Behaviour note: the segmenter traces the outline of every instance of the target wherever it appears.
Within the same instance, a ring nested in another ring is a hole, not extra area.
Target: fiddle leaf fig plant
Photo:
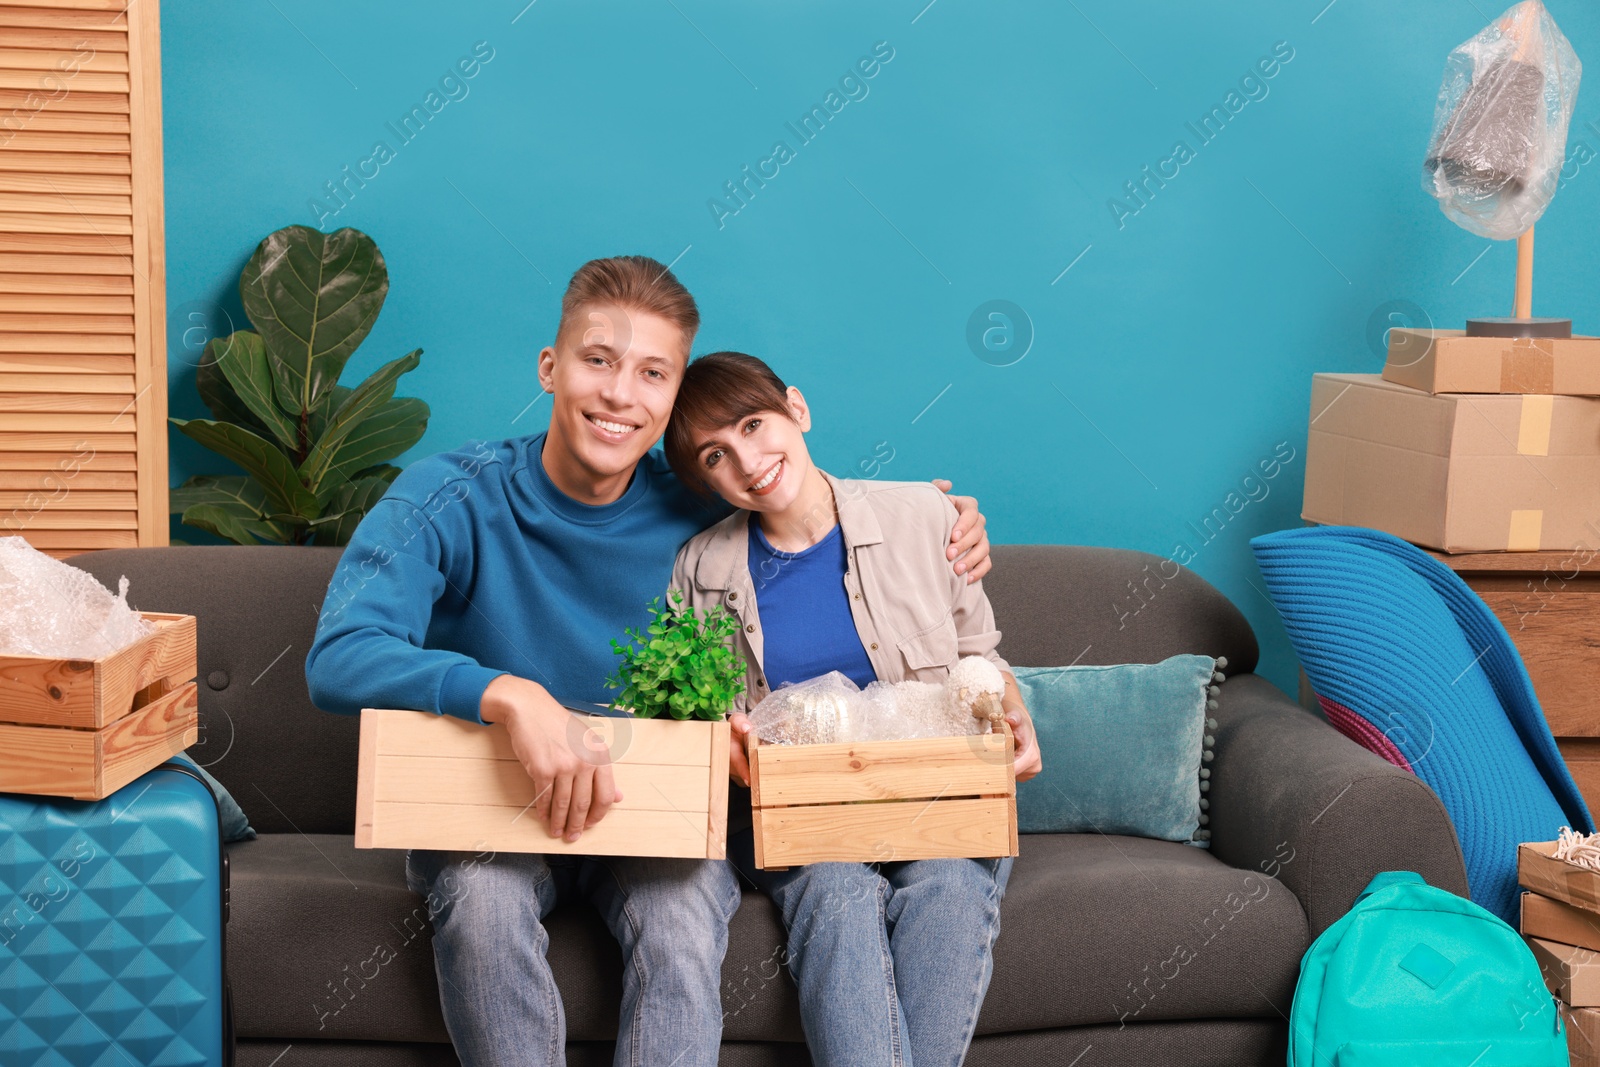
[[[611,640],[612,649],[624,658],[606,685],[610,688],[622,690],[615,704],[630,709],[637,717],[654,718],[663,714],[675,719],[722,720],[745,687],[746,662],[731,646],[731,640],[739,623],[720,604],[699,615],[693,607],[682,608],[683,592],[676,589],[669,591],[675,607],[662,609],[659,596],[651,602],[652,621],[641,631],[631,627],[624,630],[631,644]]]
[[[420,364],[421,348],[383,365],[354,388],[337,384],[348,360],[368,334],[385,300],[389,282],[383,258],[371,237],[348,227],[328,234],[298,224],[273,232],[260,243],[239,277],[242,303],[253,328],[210,340],[197,372],[197,388],[213,419],[170,419],[183,434],[239,465],[245,475],[196,475],[171,491],[171,508],[186,523],[238,543],[343,545],[401,470],[389,463],[422,438],[431,412],[422,399],[394,396],[399,377]]]

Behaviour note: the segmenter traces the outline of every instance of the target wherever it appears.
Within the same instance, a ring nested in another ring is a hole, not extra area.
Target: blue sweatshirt
[[[703,502],[674,477],[662,453],[654,449],[639,461],[627,490],[612,504],[593,506],[569,498],[552,483],[540,462],[545,433],[493,442],[477,441],[411,463],[358,524],[330,583],[305,668],[311,700],[324,711],[354,715],[363,707],[417,709],[478,722],[482,693],[494,678],[505,672],[538,681],[554,695],[607,703],[617,694],[603,685],[619,661],[609,642],[649,620],[648,603],[666,590],[677,551],[687,539],[727,514],[726,504]]]

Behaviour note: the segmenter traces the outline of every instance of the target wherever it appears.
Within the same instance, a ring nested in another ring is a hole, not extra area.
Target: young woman
[[[981,585],[954,574],[944,556],[957,513],[931,484],[837,479],[813,466],[803,435],[812,423],[801,391],[785,385],[760,359],[723,351],[689,363],[665,437],[667,457],[684,483],[718,494],[741,511],[690,540],[679,554],[670,585],[685,590],[685,604],[704,609],[720,603],[739,619],[738,646],[748,665],[746,689],[733,714],[732,777],[747,788],[748,710],[775,688],[838,670],[863,687],[871,681],[940,681],[961,656],[984,655],[1005,673],[1004,709],[1017,739],[1016,777],[1025,781],[1041,768],[1032,725],[1006,663],[995,651],[1000,636]],[[730,804],[730,860],[777,903],[789,932],[788,962],[799,989],[803,1024],[813,1060],[821,1067],[864,1063],[946,1067],[962,1063],[991,974],[991,952],[1012,859],[810,864],[775,873],[754,869],[746,790],[738,789]]]

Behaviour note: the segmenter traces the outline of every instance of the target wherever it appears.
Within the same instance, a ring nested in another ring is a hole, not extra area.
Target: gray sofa
[[[1187,570],[1165,580],[1151,554],[1097,547],[999,546],[987,587],[1005,636],[1000,651],[1014,664],[1153,662],[1183,651],[1226,656],[1210,795],[1212,849],[1103,834],[1025,836],[1003,908],[994,975],[968,1062],[976,1067],[1023,1062],[1083,1064],[1281,1064],[1299,960],[1312,939],[1343,913],[1373,872],[1395,868],[1419,871],[1432,883],[1464,895],[1466,872],[1447,815],[1421,781],[1357,747],[1252,671],[1259,649],[1246,619],[1218,590]],[[404,884],[402,852],[352,848],[358,721],[317,711],[308,698],[303,663],[339,548],[175,547],[90,552],[70,559],[112,588],[125,573],[134,607],[198,616],[201,743],[190,750],[237,798],[261,836],[231,847],[232,907],[228,953],[241,1067],[456,1064],[440,1012],[426,909]],[[748,889],[733,926],[724,973],[724,1064],[807,1064],[793,986],[777,962],[784,934],[770,901]],[[568,1011],[570,1064],[609,1064],[620,986],[620,953],[591,908],[565,904],[549,917],[550,957]]]

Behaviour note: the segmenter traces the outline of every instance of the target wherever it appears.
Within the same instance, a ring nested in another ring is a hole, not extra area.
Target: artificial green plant
[[[354,388],[337,384],[346,363],[370,331],[389,289],[385,262],[372,238],[349,227],[328,234],[297,224],[271,233],[258,246],[239,277],[240,297],[253,329],[210,340],[196,374],[198,391],[214,419],[170,419],[183,434],[239,465],[244,475],[197,475],[170,491],[171,508],[184,522],[236,543],[343,545],[401,470],[388,462],[421,440],[431,411],[422,399],[394,396],[397,379],[420,364],[421,348],[385,364]]]
[[[669,590],[675,608],[663,608],[659,596],[651,602],[652,621],[641,631],[631,627],[624,630],[631,644],[612,639],[612,649],[623,657],[620,665],[607,682],[607,687],[622,690],[615,703],[644,719],[665,715],[678,720],[696,718],[715,721],[723,719],[745,687],[746,662],[731,646],[731,640],[739,623],[720,604],[699,615],[693,607],[684,608],[682,590]]]

